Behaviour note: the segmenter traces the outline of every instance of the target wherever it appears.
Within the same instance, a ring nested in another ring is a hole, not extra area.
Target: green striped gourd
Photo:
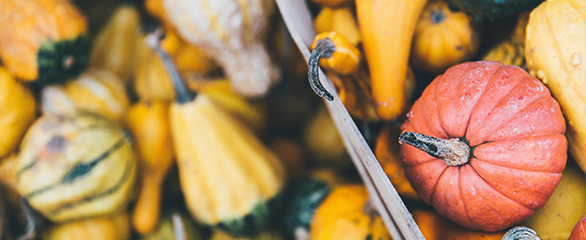
[[[112,213],[125,207],[133,188],[136,172],[136,165],[130,135],[116,123],[98,115],[80,112],[69,115],[44,114],[31,127],[26,134],[18,154],[17,175],[18,182],[17,189],[20,195],[26,199],[31,206],[51,221],[58,222],[82,218],[100,216]]]

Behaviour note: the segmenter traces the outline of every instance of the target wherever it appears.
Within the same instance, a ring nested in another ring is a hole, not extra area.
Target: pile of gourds
[[[308,66],[294,47],[273,0],[146,0],[140,1],[0,0],[0,121],[0,239],[392,239],[346,153],[336,129],[321,100],[339,98],[358,124],[385,172],[408,207],[426,239],[506,239],[515,234],[535,234],[544,239],[586,239],[586,62],[586,5],[585,1],[541,0],[432,0],[398,1],[308,0],[316,33]],[[337,95],[325,90],[316,76],[320,66],[336,88]]]

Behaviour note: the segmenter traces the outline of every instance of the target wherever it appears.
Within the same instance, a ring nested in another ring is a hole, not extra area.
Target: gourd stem
[[[512,228],[505,233],[502,239],[503,240],[540,240],[540,239],[537,235],[537,233],[532,229],[528,227],[522,226],[519,226]]]
[[[22,197],[21,198],[21,207],[26,220],[26,223],[24,231],[24,235],[22,235],[17,239],[20,240],[29,240],[36,239],[38,227],[37,222],[33,213],[26,199]]]
[[[399,137],[399,143],[406,143],[423,151],[434,157],[442,159],[448,166],[457,166],[462,165],[468,162],[471,154],[469,145],[465,142],[457,138],[453,138],[448,140],[433,137],[418,133],[405,131]]]
[[[309,83],[313,91],[319,96],[328,100],[329,101],[333,101],[333,95],[327,91],[321,83],[319,77],[319,70],[318,72],[319,61],[322,57],[327,58],[332,56],[336,49],[333,42],[328,38],[318,40],[318,41],[314,50],[313,50],[309,59],[308,68],[309,68],[308,77]]]
[[[159,29],[154,32],[149,34],[146,38],[147,44],[153,49],[154,49],[161,58],[169,74],[174,86],[177,95],[176,98],[176,102],[182,104],[193,101],[197,94],[189,92],[186,87],[182,80],[182,78],[173,63],[169,56],[161,49],[160,44],[160,40],[163,36],[162,30]]]
[[[174,229],[175,240],[186,240],[185,226],[180,216],[177,212],[174,212],[172,215],[173,231]]]

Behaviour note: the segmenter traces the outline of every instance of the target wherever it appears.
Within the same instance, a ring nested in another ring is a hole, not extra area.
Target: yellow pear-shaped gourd
[[[142,183],[137,201],[132,216],[132,224],[135,230],[141,234],[146,234],[152,231],[157,225],[159,221],[161,202],[161,190],[162,184],[166,176],[173,164],[173,146],[172,146],[168,116],[169,103],[164,101],[152,100],[142,100],[131,107],[128,112],[125,119],[126,124],[134,136],[136,144],[137,159],[140,167]]]
[[[270,222],[272,204],[284,184],[285,173],[280,161],[254,134],[248,127],[238,121],[202,91],[196,96],[188,92],[179,75],[169,58],[158,45],[157,35],[153,34],[147,39],[163,59],[171,76],[177,92],[177,97],[170,107],[169,118],[181,185],[187,206],[191,213],[200,223],[217,227],[233,235],[254,235]]]
[[[332,8],[324,7],[316,17],[314,21],[314,27],[317,33],[328,32],[334,31],[342,35],[348,39],[351,43],[355,45],[359,43],[361,39],[359,29],[351,8],[349,7],[345,7],[333,9]]]
[[[134,53],[134,44],[139,33],[140,13],[136,7],[129,5],[121,5],[115,9],[108,23],[95,39],[90,62],[91,66],[107,70],[119,76],[123,81],[127,81],[131,76],[133,67]]]
[[[124,84],[118,76],[108,71],[100,69],[88,69],[87,71],[74,80],[64,85],[56,85],[45,87],[42,91],[42,109],[44,113],[65,114],[72,113],[76,111],[85,111],[95,113],[109,118],[115,121],[121,121],[125,112],[129,106],[129,101]]]
[[[32,124],[36,117],[36,104],[33,95],[29,89],[21,83],[16,81],[7,71],[0,67],[0,138],[0,158],[4,157],[17,148],[28,127]]]
[[[107,215],[125,208],[126,204],[130,199],[135,180],[136,166],[130,135],[115,122],[95,114],[78,112],[66,115],[44,114],[30,127],[23,140],[18,154],[17,175],[18,182],[17,189],[20,195],[26,199],[30,205],[48,219],[54,222],[62,222],[75,219]]]

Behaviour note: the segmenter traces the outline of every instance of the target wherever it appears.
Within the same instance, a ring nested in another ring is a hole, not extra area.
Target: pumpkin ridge
[[[465,212],[465,216],[467,217],[468,221],[473,227],[478,229],[479,228],[476,224],[472,219],[468,210],[467,203],[464,196],[465,196],[463,191],[462,190],[462,184],[463,180],[462,177],[461,166],[457,166],[458,168],[458,175],[459,177],[458,182],[458,186],[460,193],[461,198],[462,196],[462,200],[463,208]],[[471,167],[474,172],[476,173],[475,169],[472,167]],[[469,162],[472,158],[471,159],[465,164],[469,164]],[[484,202],[484,199],[481,200]],[[481,196],[478,197],[482,198]]]
[[[543,98],[551,97],[549,94],[549,90],[547,90],[542,95],[537,97],[530,102],[526,104],[523,108],[519,109],[513,114],[509,116],[509,118],[498,122],[498,124],[490,124],[494,127],[491,128],[490,134],[484,137],[484,144],[489,137],[495,132],[512,121],[516,115],[522,112],[529,106],[535,102]],[[505,103],[510,100],[506,97],[521,84],[524,83],[525,78],[520,81],[511,88],[508,93],[503,96],[484,119],[482,119],[483,123],[486,119],[492,115],[497,106],[501,105],[501,103]],[[485,91],[479,99],[485,95]],[[473,147],[480,145],[480,144],[473,146],[470,146]],[[469,130],[467,126],[466,133],[468,129]],[[546,88],[548,87],[543,86]],[[474,136],[477,137],[479,136]]]
[[[432,203],[434,202],[434,199],[437,188],[438,189],[437,185],[438,185],[440,179],[442,179],[443,175],[447,172],[445,171],[451,167],[448,167],[450,166],[446,167],[438,177],[436,182],[434,184],[433,191],[430,195],[429,198],[429,202]],[[442,161],[441,159],[436,158],[437,160]]]
[[[535,129],[529,133],[523,134],[519,133],[509,138],[504,138],[503,136],[499,137],[493,137],[493,135],[499,132],[502,128],[507,126],[511,121],[515,120],[517,115],[524,114],[527,108],[531,107],[534,103],[551,98],[551,95],[546,94],[536,99],[532,102],[528,104],[523,108],[518,111],[513,115],[504,123],[497,128],[493,129],[492,133],[487,136],[486,139],[494,139],[490,141],[486,140],[480,144],[491,142],[500,141],[504,141],[522,139],[528,137],[534,137],[538,136],[547,135],[564,134],[564,131],[560,132],[554,132],[555,129],[547,129],[553,131],[552,132],[540,132],[534,133],[540,129]],[[559,105],[556,99],[555,103]]]
[[[436,85],[436,104],[438,107],[438,115],[439,121],[444,131],[449,138],[458,138],[466,136],[467,131],[470,124],[471,116],[479,101],[483,97],[486,87],[492,78],[492,76],[485,82],[483,87],[480,91],[482,92],[476,100],[471,106],[469,110],[468,114],[462,115],[468,117],[465,127],[463,136],[451,136],[444,125],[444,121],[450,122],[446,119],[442,120],[442,117],[439,116],[442,115],[442,108],[437,95],[439,91],[437,89],[438,85],[442,84],[445,85],[447,81],[451,81],[447,78],[452,76],[450,69],[453,69],[453,71],[461,71],[463,72],[457,75],[461,78],[465,76],[471,72],[477,70],[478,67],[477,62],[470,62],[469,64],[463,63],[466,64],[466,68],[463,70],[452,68],[448,69],[442,76],[441,82]],[[466,81],[459,81],[457,89],[461,89],[463,84],[468,82]],[[499,68],[498,68],[490,74],[494,74]]]
[[[494,188],[487,180],[482,177],[470,162],[467,164],[469,164],[471,168],[477,176],[481,179],[497,193],[501,195],[501,196],[510,200],[514,202],[520,206],[527,208],[527,207],[520,203],[515,200],[508,197]],[[480,199],[484,202],[486,206],[493,210],[500,218],[506,221],[507,221],[507,219],[501,215],[501,214],[498,210],[494,208],[484,199],[483,195],[479,194],[478,195],[479,199]],[[479,229],[483,229],[482,226],[479,226],[475,224],[471,220],[472,225],[473,225]],[[463,203],[466,204],[466,200],[465,202],[463,198]],[[470,215],[466,215],[470,218],[471,218]],[[466,211],[468,211],[467,207],[466,209],[465,207]],[[460,187],[461,189],[461,185],[460,183]],[[472,160],[473,159],[469,160],[472,161]]]
[[[510,166],[505,166],[493,163],[490,161],[483,160],[479,158],[475,157],[473,159],[484,162],[484,163],[496,166],[510,169],[515,170],[527,172],[542,173],[547,174],[558,173],[560,172],[552,172],[542,171],[532,170],[522,169]],[[472,161],[472,159],[470,160]]]
[[[525,208],[535,211],[539,209],[544,206],[546,202],[543,202],[540,206],[534,207],[528,206],[524,203],[520,202],[520,199],[517,199],[501,191],[494,187],[494,184],[491,184],[491,182],[487,180],[479,173],[478,172],[475,167],[471,164],[472,167],[477,174],[482,179],[497,192],[502,195],[514,202]],[[561,176],[561,172],[559,173],[539,172],[535,171],[519,170],[517,169],[500,166],[483,161],[487,164],[503,168],[512,169],[516,171],[523,172],[530,172],[541,173],[551,175],[556,174],[560,174]],[[549,194],[550,196],[553,192],[553,189]],[[549,199],[549,196],[548,198],[545,199]],[[558,182],[559,184],[559,179]],[[557,182],[556,185],[557,187]]]

